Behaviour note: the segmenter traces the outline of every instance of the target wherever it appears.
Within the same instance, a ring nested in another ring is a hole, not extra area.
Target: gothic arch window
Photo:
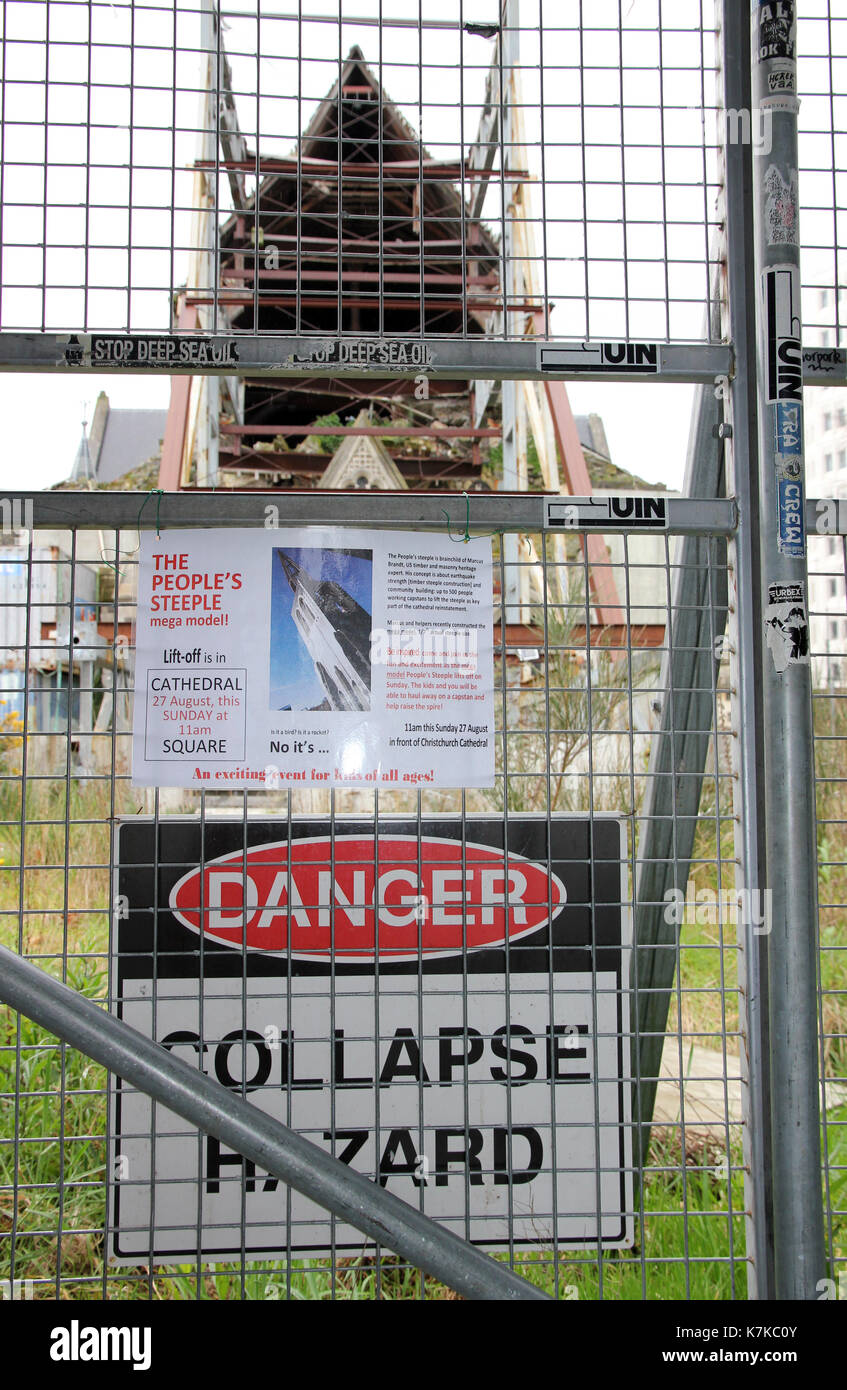
[[[345,707],[342,694],[332,677],[328,673],[322,663],[318,662],[316,668],[322,683],[328,695],[333,708],[342,709]]]
[[[353,708],[358,707],[358,701],[351,685],[340,668],[336,667],[334,673],[336,679],[343,690]]]

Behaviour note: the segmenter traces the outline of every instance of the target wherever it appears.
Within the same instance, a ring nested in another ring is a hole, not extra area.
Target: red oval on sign
[[[306,960],[354,962],[432,958],[500,945],[538,930],[559,913],[567,898],[561,879],[525,857],[510,853],[507,866],[502,852],[483,845],[433,837],[380,836],[377,857],[372,836],[325,836],[291,841],[278,842],[224,855],[184,875],[170,892],[170,910],[186,927],[233,948],[283,954]]]

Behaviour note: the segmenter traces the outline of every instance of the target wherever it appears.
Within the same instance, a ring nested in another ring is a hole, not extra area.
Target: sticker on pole
[[[806,553],[804,506],[804,491],[799,460],[789,457],[782,462],[777,455],[777,492],[778,522],[777,541],[779,553],[796,558],[802,558]]]
[[[548,344],[538,344],[538,369],[543,372],[590,373],[594,374],[621,373],[636,375],[657,375],[659,370],[659,345],[655,343],[621,341],[617,342],[587,343],[575,346],[559,346]]]
[[[792,170],[787,181],[777,167],[773,164],[768,167],[764,179],[765,202],[764,219],[766,239],[769,245],[798,245],[798,220],[797,213],[798,203],[797,170]]]
[[[803,455],[803,419],[802,404],[794,402],[778,402],[775,408],[775,446],[778,455]]]
[[[763,62],[775,59],[795,59],[796,25],[795,0],[754,0],[752,13],[753,17],[753,46],[758,61]]]
[[[765,629],[767,645],[771,653],[775,669],[780,675],[792,664],[810,664],[809,633],[804,586],[802,582],[790,583],[772,583],[768,585],[768,596],[765,614]]]
[[[116,830],[118,924],[113,970],[115,1010],[124,1021],[415,1207],[481,1246],[624,1247],[633,1242],[628,989],[631,930],[626,888],[626,828],[614,817],[509,820],[491,816],[413,821],[336,821],[126,820]],[[111,1259],[124,1264],[175,1262],[201,1258],[268,1258],[362,1252],[365,1237],[271,1175],[116,1078],[112,1089]]]
[[[64,363],[68,366],[102,369],[127,368],[145,368],[169,371],[203,366],[220,369],[237,367],[240,361],[238,340],[233,337],[182,334],[176,335],[133,336],[125,335],[72,335],[65,340]]]
[[[762,276],[765,338],[767,400],[771,402],[790,401],[802,404],[802,362],[799,270],[794,266],[786,265],[767,269]]]
[[[384,372],[387,367],[393,370],[413,368],[420,370],[435,367],[436,361],[432,347],[418,340],[365,339],[321,340],[307,346],[306,351],[292,355],[291,365],[342,369],[360,368]]]
[[[641,493],[628,496],[594,497],[585,500],[545,499],[546,517],[544,526],[548,529],[568,528],[577,530],[654,529],[665,530],[668,526],[667,498],[661,495]]]

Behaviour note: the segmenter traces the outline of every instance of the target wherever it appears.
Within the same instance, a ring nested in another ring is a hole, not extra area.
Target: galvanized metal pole
[[[686,892],[697,825],[704,774],[712,741],[713,699],[720,663],[715,638],[723,635],[726,623],[727,593],[724,544],[701,534],[683,537],[675,560],[673,593],[669,596],[667,649],[658,686],[664,691],[660,725],[652,744],[644,806],[640,823],[635,923],[636,961],[636,1030],[632,1045],[633,1074],[637,1079],[634,1113],[637,1166],[647,1162],[653,1113],[678,954],[679,922],[668,908],[669,892]],[[721,412],[712,386],[699,388],[695,394],[683,493],[692,498],[719,497],[724,489],[723,447],[717,438]]]
[[[724,426],[727,485],[738,501],[739,522],[728,548],[730,672],[733,706],[733,766],[737,887],[741,890],[738,932],[740,949],[738,972],[744,1170],[749,1297],[764,1300],[774,1297],[771,1128],[767,985],[767,911],[762,911],[766,869],[763,815],[763,727],[760,671],[762,652],[758,470],[755,353],[756,329],[753,272],[753,173],[750,144],[730,139],[729,121],[722,144],[724,171],[725,227],[724,292],[720,297],[727,317],[722,329],[736,350],[733,381],[716,383],[715,394],[724,396]],[[723,105],[726,112],[751,109],[749,14],[733,0],[720,0],[723,62]]]
[[[761,574],[766,646],[762,657],[767,868],[772,924],[769,947],[775,1281],[777,1299],[814,1299],[817,1283],[825,1274],[821,1177],[818,1050],[816,998],[817,864],[813,770],[814,766],[804,510],[800,252],[799,247],[795,0],[755,1],[752,6],[752,107],[746,127],[754,146],[755,256],[758,344],[759,471],[761,514]],[[745,132],[743,111],[737,118],[735,137]]]
[[[0,999],[201,1129],[379,1242],[472,1300],[549,1300],[549,1296],[415,1208],[397,1198],[216,1081],[13,952],[0,945]]]

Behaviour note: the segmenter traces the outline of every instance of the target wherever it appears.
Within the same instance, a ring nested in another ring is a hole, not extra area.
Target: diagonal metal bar
[[[712,725],[712,694],[719,664],[714,639],[725,632],[727,612],[726,548],[724,539],[690,535],[681,540],[677,574],[670,610],[666,658],[659,688],[665,689],[660,729],[653,743],[640,842],[635,918],[637,1026],[633,1042],[633,1075],[639,1080],[634,1101],[635,1148],[642,1164],[646,1159],[677,955],[677,925],[667,919],[665,893],[670,889],[686,890]],[[696,393],[684,488],[685,496],[719,497],[724,489],[723,445],[716,437],[720,416],[714,389],[701,386]],[[717,564],[710,564],[710,545],[716,546]]]
[[[0,999],[19,1011],[235,1151],[315,1201],[415,1266],[471,1300],[547,1301],[551,1297],[414,1208],[394,1196],[148,1038],[5,947],[0,947]]]

